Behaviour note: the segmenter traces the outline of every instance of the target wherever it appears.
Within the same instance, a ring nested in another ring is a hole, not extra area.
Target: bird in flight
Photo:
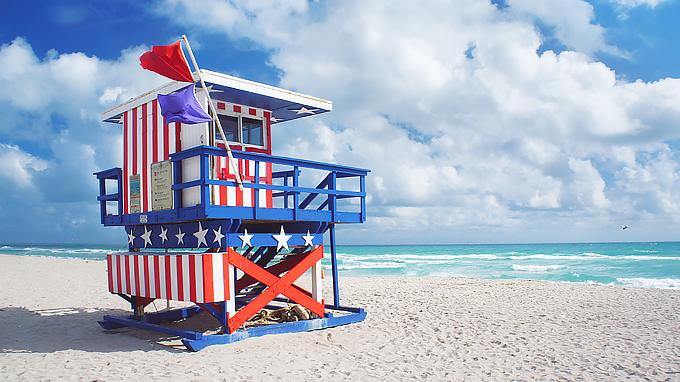
[[[619,227],[623,230],[625,230],[629,228],[629,226],[627,225],[622,225]]]

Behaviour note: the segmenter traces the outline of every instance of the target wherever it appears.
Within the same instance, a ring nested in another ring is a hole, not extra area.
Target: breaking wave
[[[635,287],[649,288],[672,289],[680,289],[680,279],[666,278],[654,279],[656,278],[616,278],[617,282],[624,286]]]
[[[565,267],[562,265],[524,265],[512,264],[512,269],[518,271],[537,273],[551,271],[560,269]]]

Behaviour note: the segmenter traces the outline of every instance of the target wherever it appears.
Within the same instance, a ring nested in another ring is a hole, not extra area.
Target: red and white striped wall
[[[264,208],[272,208],[273,201],[271,190],[258,190],[247,188],[241,190],[237,187],[227,186],[211,186],[213,191],[213,197],[214,205],[229,206],[240,206],[251,207],[254,205],[255,193],[258,192],[259,203],[259,207]],[[218,179],[235,181],[235,174],[228,162],[228,157],[217,157],[215,163],[215,168]],[[237,159],[239,170],[243,181],[254,183],[255,179],[255,162],[247,160]],[[272,184],[272,163],[259,162],[259,182],[263,184]],[[217,147],[225,147],[221,143]]]
[[[107,254],[108,276],[108,288],[111,293],[151,298],[202,303],[225,301],[229,299],[228,257],[227,253],[181,254],[155,254],[147,253],[143,254],[121,253],[121,254]]]
[[[140,200],[141,212],[147,212],[152,210],[150,180],[152,163],[161,161],[169,160],[169,155],[181,150],[181,123],[165,123],[165,119],[160,113],[160,108],[156,99],[134,108],[123,113],[123,205],[124,213],[130,213],[130,175],[140,175]]]
[[[203,132],[205,125],[186,125],[179,123],[166,123],[156,99],[124,112],[122,116],[123,128],[123,213],[131,213],[130,176],[140,175],[140,213],[153,211],[151,187],[151,163],[168,160],[170,154],[201,144],[208,134]],[[255,147],[235,145],[229,146],[234,150],[271,154],[271,113],[267,110],[218,101],[216,106],[218,110],[240,115],[261,118],[265,121],[265,147]],[[241,191],[236,187],[212,186],[213,205],[234,206],[253,206],[255,189],[248,189]],[[226,156],[215,160],[214,176],[223,179],[235,179],[233,172],[227,164]],[[199,172],[199,160],[194,158],[183,161],[183,175],[187,177],[186,181],[194,180]],[[245,181],[254,182],[254,161],[239,160],[240,171]],[[261,163],[260,174],[260,183],[272,184],[272,164]],[[186,206],[196,204],[200,197],[197,189],[183,190],[183,202]],[[259,191],[260,208],[272,208],[272,191]]]

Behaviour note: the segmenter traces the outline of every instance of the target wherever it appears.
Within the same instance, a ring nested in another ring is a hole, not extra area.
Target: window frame
[[[251,148],[268,150],[268,132],[266,120],[264,116],[253,115],[235,112],[222,109],[217,110],[217,115],[224,115],[238,118],[238,142],[230,141],[224,142],[219,135],[219,133],[216,126],[214,126],[215,132],[215,143],[220,143],[240,146],[244,148]],[[263,145],[247,144],[243,142],[243,125],[242,118],[248,118],[250,119],[262,121],[262,135]],[[243,108],[249,108],[245,106],[240,106]]]

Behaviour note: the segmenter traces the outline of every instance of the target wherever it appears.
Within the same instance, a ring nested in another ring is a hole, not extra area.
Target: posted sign
[[[131,175],[129,183],[130,183],[130,208],[129,206],[130,213],[141,213],[141,192],[140,175]]]
[[[172,184],[172,165],[171,161],[163,161],[151,164],[151,180],[152,202],[152,211],[173,209]]]

